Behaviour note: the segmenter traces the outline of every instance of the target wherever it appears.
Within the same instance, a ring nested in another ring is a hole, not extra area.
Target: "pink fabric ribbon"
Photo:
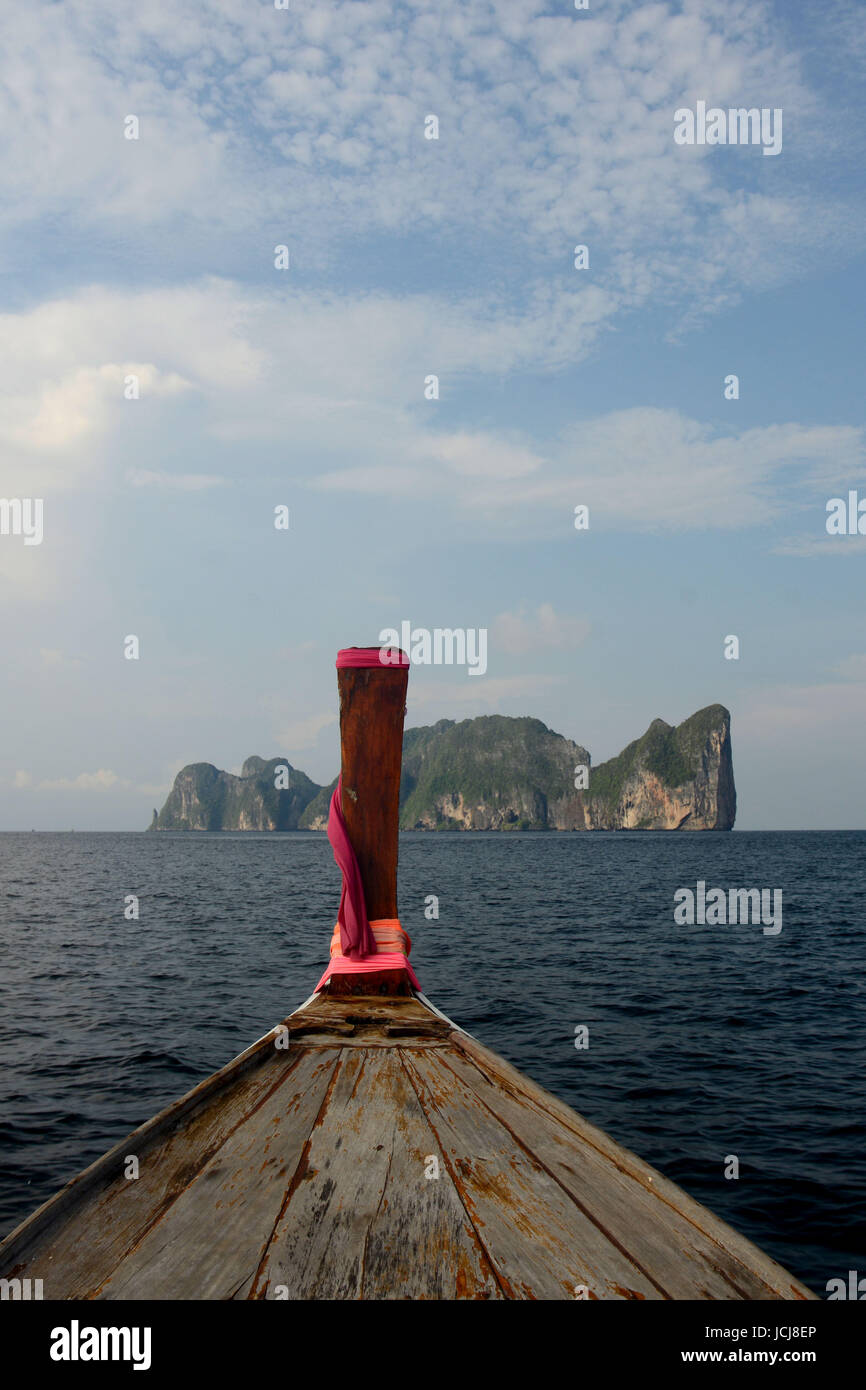
[[[353,668],[381,667],[387,668],[410,666],[409,657],[399,648],[382,646],[380,647],[340,649],[336,659],[336,669]]]
[[[348,832],[341,805],[342,779],[341,774],[331,800],[327,831],[335,859],[343,878],[338,918],[342,953],[347,958],[364,957],[375,953],[376,945],[368,920],[362,880],[356,856]]]
[[[421,988],[410,962],[404,954],[398,952],[384,953],[380,952],[374,956],[363,960],[350,960],[343,957],[333,957],[316,987],[315,993],[321,990],[331,977],[338,974],[359,974],[401,969],[405,970],[413,987],[420,993]]]
[[[330,977],[337,974],[358,974],[400,969],[405,970],[414,988],[420,992],[420,985],[408,958],[411,947],[411,940],[400,924],[399,919],[379,919],[369,923],[375,942],[375,954],[361,959],[348,959],[342,955],[340,928],[339,922],[335,927],[331,943],[329,964],[315,990],[321,990]]]

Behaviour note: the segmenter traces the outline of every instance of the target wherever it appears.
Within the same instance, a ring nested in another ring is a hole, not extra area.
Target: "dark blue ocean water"
[[[423,989],[449,1016],[680,1184],[825,1296],[827,1279],[866,1272],[866,832],[744,834],[405,834],[400,847],[400,908]],[[0,834],[0,1235],[87,1163],[247,1046],[309,995],[324,967],[339,894],[338,873],[321,834]],[[783,889],[783,930],[769,937],[757,926],[677,926],[673,920],[674,891],[702,880],[710,887]],[[124,920],[125,895],[140,897],[140,920]],[[589,1050],[575,1050],[575,1026],[589,1024]],[[439,921],[423,916],[428,894],[439,896]],[[725,1158],[739,1156],[739,1180],[724,1179]]]

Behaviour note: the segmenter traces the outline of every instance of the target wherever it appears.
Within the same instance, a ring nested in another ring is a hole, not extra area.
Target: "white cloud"
[[[80,667],[82,663],[79,659],[68,657],[58,649],[39,648],[40,663],[44,667],[52,670],[73,669]]]
[[[533,450],[502,438],[476,433],[461,432],[453,435],[438,435],[421,447],[435,459],[441,460],[456,474],[490,479],[496,481],[533,474],[542,466],[542,460]]]
[[[527,321],[525,338],[512,331],[510,316],[491,303],[455,305],[429,296],[398,299],[383,295],[261,296],[212,279],[196,287],[145,294],[95,289],[4,318],[0,340],[0,422],[41,396],[46,341],[54,380],[76,384],[79,395],[45,417],[55,422],[29,444],[6,452],[0,489],[3,495],[45,495],[45,542],[41,547],[0,546],[0,575],[8,602],[59,591],[70,583],[70,564],[83,564],[88,530],[99,526],[99,511],[76,516],[74,528],[59,511],[58,495],[90,482],[125,481],[136,490],[199,491],[271,474],[266,445],[279,450],[291,436],[293,461],[282,469],[314,488],[429,501],[502,535],[568,535],[576,503],[590,506],[591,532],[574,540],[591,544],[595,529],[657,530],[724,529],[765,525],[794,511],[814,513],[816,537],[776,547],[783,553],[849,554],[862,549],[862,539],[823,536],[825,498],[863,470],[863,435],[857,428],[788,423],[722,433],[675,410],[641,407],[578,421],[540,449],[504,430],[439,430],[435,406],[423,400],[423,376],[430,359],[451,364],[445,380],[547,360],[543,318]],[[152,467],[154,444],[167,433],[181,458],[218,440],[222,473]],[[119,388],[130,359],[122,358],[123,334],[131,331],[146,347],[148,392],[140,401],[124,401]],[[76,362],[79,353],[124,365],[89,369]],[[323,463],[342,456],[354,462],[335,470]],[[179,399],[192,417],[174,415]]]
[[[863,466],[863,431],[847,427],[812,427],[791,423],[720,433],[678,411],[641,407],[577,423],[564,433],[558,455],[559,476],[541,482],[537,488],[506,485],[496,491],[499,505],[533,501],[588,503],[592,518],[638,530],[721,529],[765,524],[789,507],[791,494],[801,487],[816,487],[828,477],[846,476],[847,470]]]
[[[199,474],[172,474],[141,469],[131,469],[127,475],[127,480],[132,487],[184,492],[197,492],[225,485],[226,479],[215,475]]]
[[[161,800],[165,800],[171,788],[173,779],[165,782],[147,783],[138,784],[134,790],[144,796],[157,798]]]
[[[800,731],[811,738],[824,731],[827,738],[834,738],[840,729],[847,729],[850,752],[858,752],[863,740],[863,711],[866,706],[866,680],[860,679],[852,671],[853,679],[843,682],[827,682],[801,686],[789,685],[766,688],[746,698],[738,709],[736,721],[737,739],[747,738],[764,748],[787,744],[790,731]],[[791,756],[796,764],[796,749]]]
[[[144,292],[93,287],[44,305],[0,316],[0,444],[4,444],[0,485],[3,495],[45,495],[49,498],[124,474],[132,487],[196,491],[232,481],[211,472],[152,467],[153,450],[187,437],[192,448],[211,440],[228,452],[243,446],[242,474],[245,478],[259,466],[249,451],[265,441],[283,448],[290,437],[301,468],[309,458],[347,455],[358,461],[350,480],[354,490],[403,493],[437,489],[439,475],[489,476],[499,454],[510,477],[520,476],[539,465],[531,449],[520,441],[466,433],[434,434],[430,403],[423,399],[423,380],[433,359],[450,393],[476,373],[497,373],[582,355],[592,338],[601,292],[569,296],[558,306],[546,291],[535,298],[522,319],[490,298],[456,304],[432,295],[324,294],[246,291],[228,282],[207,279],[193,286]],[[344,486],[345,470],[323,470],[308,480],[324,488]],[[133,371],[140,377],[141,399],[124,400],[124,378]],[[122,355],[132,341],[148,358],[142,361]]]
[[[815,536],[802,536],[785,539],[772,547],[772,553],[782,555],[804,558],[823,557],[828,556],[837,558],[855,555],[862,555],[866,549],[866,537],[854,536],[832,536],[819,534]]]
[[[316,478],[310,480],[312,486],[323,491],[339,492],[344,491],[394,497],[413,498],[433,497],[441,494],[441,482],[437,476],[420,468],[407,467],[397,464],[391,466],[370,464],[327,472]]]
[[[407,728],[413,722],[416,709],[424,711],[424,723],[439,717],[453,717],[456,711],[484,708],[498,711],[506,704],[533,698],[564,682],[564,676],[537,673],[498,677],[486,676],[464,682],[432,681],[414,678],[410,683],[407,700],[408,719]]]
[[[815,488],[827,494],[863,469],[863,432],[848,426],[810,426],[792,422],[723,432],[670,408],[638,407],[580,420],[540,448],[529,439],[495,429],[441,430],[436,404],[423,400],[423,379],[432,360],[438,365],[445,390],[454,390],[474,377],[554,365],[562,355],[583,353],[594,327],[581,318],[582,296],[564,297],[569,314],[551,340],[544,295],[533,302],[522,321],[491,299],[459,303],[431,296],[263,294],[211,279],[194,286],[143,293],[96,288],[0,319],[0,435],[5,421],[8,442],[0,490],[6,496],[46,494],[46,529],[57,493],[122,476],[134,488],[192,492],[272,473],[267,447],[282,451],[291,437],[292,455],[280,470],[314,488],[418,499],[426,497],[507,532],[524,529],[534,515],[545,534],[563,534],[578,502],[590,506],[591,528],[618,526],[633,530],[727,529],[765,524],[790,511],[815,507]],[[221,450],[220,472],[152,467],[153,451],[163,434],[182,458],[212,443]],[[121,355],[131,335],[147,353],[142,400],[124,401],[120,387],[130,360]],[[2,563],[31,574],[33,561],[9,551]],[[25,445],[21,442],[27,421],[43,421]],[[353,459],[350,468],[328,466],[340,457]],[[53,398],[43,377],[60,384]]]
[[[139,258],[152,248],[164,267],[167,244],[187,274],[196,266],[268,267],[276,243],[289,240],[299,270],[317,269],[341,252],[341,244],[371,235],[448,233],[468,258],[506,258],[512,281],[533,279],[539,264],[567,266],[570,246],[584,240],[605,260],[607,284],[626,305],[652,294],[714,309],[744,288],[801,273],[803,256],[825,246],[856,248],[860,219],[828,190],[820,218],[805,217],[796,176],[798,151],[809,139],[825,156],[834,125],[809,86],[772,6],[759,0],[731,0],[722,7],[691,3],[627,4],[614,0],[586,14],[532,0],[445,0],[435,6],[347,0],[277,11],[269,4],[186,6],[155,0],[118,11],[113,0],[68,0],[22,7],[3,49],[0,118],[15,133],[0,167],[6,193],[4,223],[10,234],[49,224]],[[675,147],[673,110],[702,96],[726,106],[753,99],[797,114],[782,170],[769,171],[757,152]],[[125,140],[122,123],[129,112],[140,117],[140,139]],[[440,140],[424,140],[424,116],[439,114]]]
[[[859,682],[866,686],[866,654],[853,654],[836,665],[834,669],[838,674]]]
[[[442,497],[463,511],[515,530],[525,529],[529,517],[547,515],[549,532],[567,530],[577,503],[590,508],[590,532],[600,525],[634,531],[731,529],[769,524],[791,510],[811,509],[823,531],[825,491],[864,468],[864,436],[862,430],[844,425],[811,427],[793,422],[722,433],[676,410],[638,407],[580,421],[564,430],[558,440],[521,472],[508,459],[513,446],[504,439],[505,469],[492,488],[485,472],[495,458],[499,442],[495,433],[472,436],[485,467],[462,478],[458,488],[453,477],[408,465],[383,468],[344,469],[321,477],[316,485],[395,495],[419,492]],[[434,439],[425,446],[434,454],[438,443]],[[785,547],[780,553],[800,553]]]
[[[64,790],[106,791],[117,785],[128,785],[127,779],[122,779],[114,772],[108,769],[100,769],[94,773],[83,772],[72,778],[43,779],[36,784],[36,791],[48,790],[53,791]]]
[[[152,364],[132,363],[120,364],[104,363],[97,367],[77,367],[61,379],[43,384],[37,396],[31,398],[14,396],[8,389],[2,400],[3,416],[0,420],[0,441],[30,450],[56,451],[77,443],[103,427],[111,406],[123,405],[125,379],[131,375],[136,375],[142,393],[155,396],[172,395],[187,388],[188,384],[175,374],[160,373]],[[10,357],[19,344],[9,343]]]
[[[584,619],[558,615],[550,603],[544,603],[531,613],[525,604],[519,611],[502,613],[494,619],[490,638],[492,652],[502,650],[509,654],[520,655],[546,648],[556,648],[572,650],[584,641],[590,630],[590,624]]]
[[[284,748],[290,753],[315,747],[321,731],[337,723],[337,715],[332,713],[315,713],[281,725],[276,735],[276,742],[279,747]]]

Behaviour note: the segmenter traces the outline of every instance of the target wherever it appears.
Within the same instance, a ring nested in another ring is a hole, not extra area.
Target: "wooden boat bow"
[[[0,1278],[42,1279],[46,1299],[811,1299],[815,1296],[792,1275],[672,1183],[463,1031],[413,990],[405,969],[331,976],[324,988],[231,1062],[134,1132],[65,1186],[0,1244]],[[397,825],[406,668],[340,671],[343,810],[360,869],[370,918],[396,918]],[[128,1156],[138,1157],[139,1178],[125,1177]]]

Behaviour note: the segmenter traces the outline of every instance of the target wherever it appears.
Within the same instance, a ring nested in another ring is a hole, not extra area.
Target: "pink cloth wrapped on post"
[[[408,958],[408,954],[411,949],[411,939],[403,929],[398,919],[378,919],[368,924],[375,941],[374,952],[363,958],[349,958],[342,954],[340,943],[341,932],[339,923],[335,926],[331,944],[331,957],[329,965],[315,989],[320,990],[332,974],[370,973],[390,969],[405,969],[415,990],[420,990],[420,985]]]
[[[376,944],[368,922],[361,874],[342,811],[341,801],[342,781],[341,775],[331,799],[327,832],[336,862],[341,871],[343,880],[338,917],[342,955],[347,958],[364,957],[376,952]]]
[[[414,988],[420,990],[420,986],[408,959],[412,941],[397,919],[380,919],[369,922],[360,870],[342,810],[342,775],[340,775],[330,803],[327,835],[343,879],[337,925],[334,929],[330,951],[330,963],[315,990],[320,990],[332,974],[369,973],[386,969],[405,969]],[[338,652],[336,664],[338,669],[349,667],[409,666],[409,658],[398,648],[348,648]],[[388,658],[381,660],[383,651]]]

